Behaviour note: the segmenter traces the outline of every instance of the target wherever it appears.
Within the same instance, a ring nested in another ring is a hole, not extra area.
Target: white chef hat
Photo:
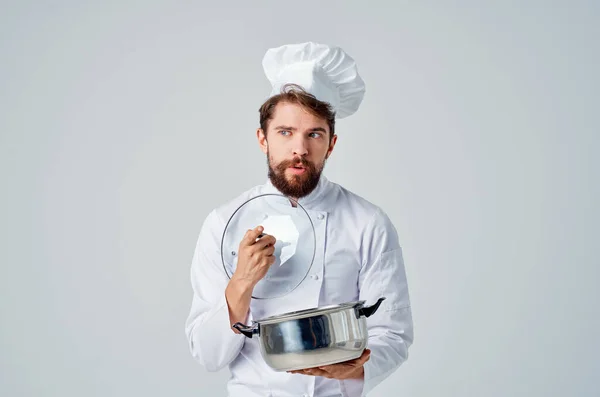
[[[365,91],[365,83],[359,75],[355,61],[339,47],[310,42],[295,44],[289,44],[267,50],[262,62],[265,74],[272,85],[271,97],[281,93],[285,84],[297,84],[321,101],[329,103],[336,113],[336,118],[343,118],[351,115],[357,111],[363,99]]]

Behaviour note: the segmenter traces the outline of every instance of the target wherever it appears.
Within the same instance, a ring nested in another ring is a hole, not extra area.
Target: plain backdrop
[[[598,135],[600,5],[592,1],[393,2],[325,1],[279,2],[123,1],[2,1],[0,16],[0,242],[0,396],[224,396],[228,370],[210,373],[191,359],[183,330],[191,299],[189,268],[201,224],[211,209],[266,179],[266,162],[255,139],[259,106],[271,91],[260,64],[267,48],[309,40],[342,46],[356,61],[368,88],[363,104],[354,116],[338,121],[339,142],[325,169],[327,177],[384,208],[397,227],[404,251],[415,322],[415,341],[408,361],[373,391],[372,396],[532,397],[600,395],[599,297],[600,263],[596,254],[600,235]]]

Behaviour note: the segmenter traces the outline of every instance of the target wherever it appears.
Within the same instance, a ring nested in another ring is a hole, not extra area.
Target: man
[[[321,172],[336,144],[335,119],[352,115],[361,103],[365,90],[353,59],[339,48],[313,43],[302,43],[270,49],[263,60],[265,72],[273,87],[270,98],[260,107],[260,126],[256,133],[260,149],[267,155],[268,179],[263,185],[256,186],[210,212],[202,225],[191,267],[191,281],[194,293],[191,309],[186,324],[186,332],[192,356],[209,371],[216,371],[228,366],[232,375],[227,385],[229,396],[364,396],[399,367],[408,358],[408,349],[413,340],[413,329],[408,289],[400,244],[393,224],[381,208],[326,178]],[[231,326],[238,322],[247,324],[252,320],[292,311],[359,300],[371,305],[381,297],[386,298],[376,313],[367,319],[369,336],[368,347],[360,358],[348,362],[291,372],[276,372],[266,365],[260,353],[258,338],[247,338]],[[264,229],[259,225],[248,231],[238,246],[236,269],[230,279],[225,272],[221,260],[221,240],[228,220],[240,205],[252,198],[265,193],[279,193],[296,201],[308,212],[318,236],[316,254],[308,277],[291,293],[272,299],[253,299],[253,291],[275,261],[274,246],[277,236],[266,235],[258,239]]]

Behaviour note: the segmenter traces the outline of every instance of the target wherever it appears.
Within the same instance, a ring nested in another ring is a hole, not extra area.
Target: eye
[[[319,138],[323,135],[322,134],[317,132],[313,132],[309,135],[315,138]]]
[[[283,135],[289,134],[291,132],[287,130],[280,130],[279,133]]]

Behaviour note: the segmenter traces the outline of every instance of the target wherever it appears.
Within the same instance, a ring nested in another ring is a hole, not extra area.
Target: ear
[[[257,139],[260,147],[263,153],[267,155],[268,148],[268,144],[266,136],[266,133],[260,128],[258,128],[256,132]]]
[[[334,135],[332,138],[330,145],[325,158],[328,159],[330,156],[334,148],[337,141],[337,135]]]

